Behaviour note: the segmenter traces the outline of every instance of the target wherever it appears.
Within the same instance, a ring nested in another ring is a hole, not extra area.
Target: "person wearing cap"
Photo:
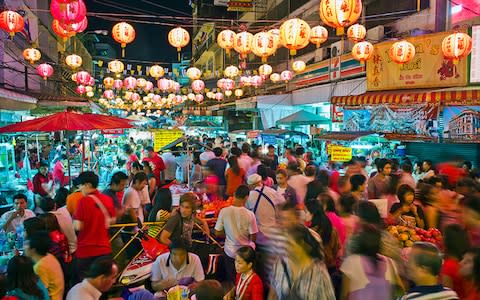
[[[90,171],[80,173],[76,181],[83,196],[78,203],[74,217],[74,228],[78,231],[77,248],[75,255],[77,259],[77,266],[76,270],[78,275],[77,282],[83,279],[87,270],[94,260],[100,257],[111,255],[112,249],[110,244],[108,231],[109,225],[115,222],[116,211],[112,199],[97,190],[99,179],[95,173]]]
[[[270,228],[277,226],[276,212],[277,206],[286,201],[283,196],[273,189],[263,184],[262,177],[257,174],[253,174],[248,177],[247,182],[251,190],[246,204],[247,209],[251,210],[255,215],[258,226],[259,232],[257,236],[257,243],[264,244],[266,240]]]
[[[205,279],[204,273],[200,258],[196,254],[188,252],[188,246],[182,238],[178,240],[173,240],[169,247],[170,248],[170,252],[162,254],[156,259],[152,267],[151,278],[152,286],[153,290],[162,292],[176,285],[189,285],[196,282],[199,282]]]

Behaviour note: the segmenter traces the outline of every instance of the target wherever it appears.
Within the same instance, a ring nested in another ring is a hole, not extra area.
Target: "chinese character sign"
[[[458,64],[454,64],[451,60],[444,59],[441,48],[442,41],[449,33],[437,33],[415,37],[406,39],[415,46],[415,55],[412,60],[404,64],[398,64],[391,60],[388,53],[394,42],[387,42],[376,44],[373,57],[367,63],[367,90],[371,91],[401,89],[465,86],[467,83],[467,59],[460,60]]]

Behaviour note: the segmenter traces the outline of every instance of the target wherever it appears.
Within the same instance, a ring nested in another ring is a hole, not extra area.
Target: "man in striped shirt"
[[[440,252],[436,246],[430,243],[418,242],[413,245],[408,261],[408,274],[410,278],[416,285],[410,289],[407,294],[400,298],[400,300],[408,300],[412,299],[419,300],[449,300],[460,299],[454,291],[439,284],[438,276],[439,276],[442,266],[443,261]]]

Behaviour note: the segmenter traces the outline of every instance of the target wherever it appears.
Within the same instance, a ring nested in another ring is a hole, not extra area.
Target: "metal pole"
[[[40,152],[39,145],[38,134],[36,134],[36,141],[37,155],[37,159],[39,163],[40,161]]]

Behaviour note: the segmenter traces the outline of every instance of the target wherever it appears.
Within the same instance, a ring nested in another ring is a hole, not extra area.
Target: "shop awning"
[[[308,125],[327,124],[331,124],[331,120],[304,110],[301,110],[281,119],[276,122],[278,124],[293,126]]]
[[[0,89],[0,109],[13,110],[29,110],[35,108],[37,103],[37,99],[33,97],[17,92],[1,88]]]
[[[372,134],[374,134],[374,132],[368,131],[360,131],[358,132],[328,132],[322,133],[316,136],[315,135],[315,139],[322,140],[327,140],[346,141],[352,141],[358,138]]]
[[[480,89],[471,89],[467,88],[459,89],[454,89],[419,91],[385,92],[371,92],[353,96],[348,96],[332,97],[331,103],[336,105],[343,106],[373,105],[380,104],[404,104],[433,103],[449,105],[454,104],[464,104],[473,105],[480,104]]]

